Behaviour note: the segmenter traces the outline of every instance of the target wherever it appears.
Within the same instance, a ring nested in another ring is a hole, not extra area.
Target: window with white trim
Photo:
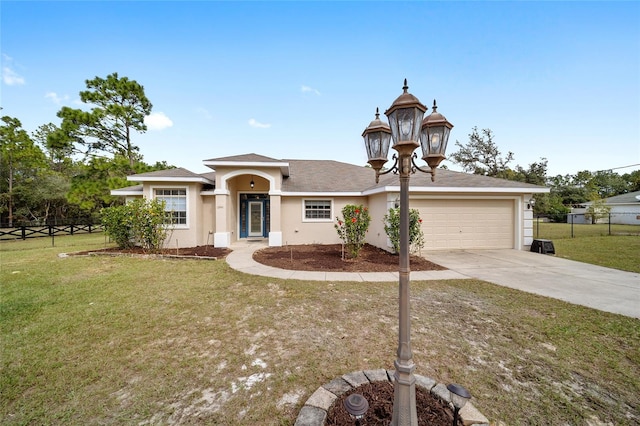
[[[155,190],[155,198],[159,200],[165,201],[165,212],[167,213],[166,224],[183,225],[187,225],[187,202],[186,189],[182,188],[160,188]]]
[[[304,219],[310,221],[323,221],[332,220],[331,213],[332,215],[332,204],[331,200],[304,200]]]

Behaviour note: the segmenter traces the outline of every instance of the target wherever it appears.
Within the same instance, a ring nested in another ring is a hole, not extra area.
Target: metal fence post
[[[573,214],[569,215],[571,216],[571,238],[574,238],[574,216]]]

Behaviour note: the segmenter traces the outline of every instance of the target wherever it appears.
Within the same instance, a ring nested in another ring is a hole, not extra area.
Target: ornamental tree
[[[424,238],[424,234],[421,228],[422,220],[419,215],[419,211],[415,209],[410,209],[409,214],[409,243],[410,251],[414,253],[419,251],[423,248],[425,243]],[[400,208],[391,208],[387,214],[383,217],[384,229],[388,237],[392,244],[395,253],[398,253],[400,248]]]
[[[337,223],[333,225],[337,231],[339,236],[345,245],[352,258],[357,258],[361,249],[365,243],[365,237],[368,230],[371,219],[367,208],[362,205],[346,205],[342,210],[342,219],[336,217]]]

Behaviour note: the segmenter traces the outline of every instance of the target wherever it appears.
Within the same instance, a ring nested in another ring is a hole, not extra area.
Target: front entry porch
[[[268,194],[244,193],[240,195],[240,206],[239,235],[240,239],[253,238],[268,238],[270,229],[270,200]]]

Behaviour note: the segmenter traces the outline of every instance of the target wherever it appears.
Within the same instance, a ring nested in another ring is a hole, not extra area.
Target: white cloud
[[[322,94],[318,91],[318,90],[308,86],[304,85],[302,85],[301,88],[301,92],[304,93],[314,93],[319,96]]]
[[[162,130],[173,126],[173,121],[162,112],[156,112],[149,115],[145,117],[144,122],[147,126],[149,130]]]
[[[63,102],[68,100],[70,96],[66,95],[60,97],[57,93],[53,92],[48,92],[45,94],[45,98],[52,100],[51,101],[57,105],[61,105]]]
[[[263,123],[261,123],[256,120],[252,118],[248,121],[248,122],[251,127],[258,128],[270,128],[271,126],[271,124]]]
[[[14,71],[8,66],[2,66],[2,79],[5,85],[12,86],[21,85],[25,84],[25,79]]]
[[[195,109],[196,113],[202,116],[206,119],[208,120],[212,120],[213,118],[212,114],[206,109],[201,107],[199,107]]]

